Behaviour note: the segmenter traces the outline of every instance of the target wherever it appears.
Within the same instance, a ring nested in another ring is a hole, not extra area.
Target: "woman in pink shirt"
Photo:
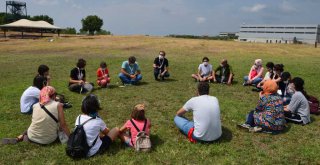
[[[251,68],[249,73],[247,77],[246,75],[244,78],[244,82],[243,84],[244,86],[249,85],[255,84],[256,85],[262,81],[262,79],[264,68],[262,66],[262,60],[260,59],[256,59],[254,64]]]
[[[126,121],[126,122],[120,129],[120,134],[119,136],[122,141],[127,145],[131,147],[134,147],[135,145],[136,137],[138,133],[138,130],[134,127],[134,123],[138,128],[138,129],[142,131],[144,130],[146,133],[146,134],[150,136],[151,121],[145,117],[145,108],[144,104],[137,104],[134,108],[131,114],[131,119]]]

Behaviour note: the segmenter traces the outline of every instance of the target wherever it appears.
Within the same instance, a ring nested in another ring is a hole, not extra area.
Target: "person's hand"
[[[252,84],[252,81],[254,80],[248,80],[247,82],[248,84]]]
[[[160,76],[163,77],[164,75],[164,73],[161,73]]]
[[[137,76],[135,75],[130,75],[130,78],[133,79]]]
[[[213,81],[216,83],[217,81],[214,77]]]
[[[84,80],[80,80],[79,84],[82,85],[86,82],[82,81]]]
[[[228,80],[227,85],[232,85],[231,81],[229,81]]]

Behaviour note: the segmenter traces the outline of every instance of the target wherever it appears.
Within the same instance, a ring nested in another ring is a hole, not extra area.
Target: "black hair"
[[[106,61],[105,63],[104,61],[100,63],[100,67],[102,68],[106,68],[107,66]]]
[[[128,59],[128,60],[131,64],[136,62],[136,58],[134,56],[130,56]]]
[[[294,84],[296,92],[297,91],[299,91],[308,99],[309,97],[304,89],[304,81],[303,79],[299,77],[296,77],[294,78],[290,81]]]
[[[281,75],[281,80],[283,81],[287,81],[291,76],[292,75],[288,72],[283,72]]]
[[[83,99],[82,103],[81,110],[83,113],[88,115],[89,114],[94,114],[99,110],[101,109],[100,106],[99,100],[98,100],[97,96],[93,95],[95,94],[91,94],[87,96]]]
[[[36,75],[33,80],[33,86],[37,87],[40,91],[44,86],[46,86],[47,82],[46,78],[44,76],[40,75]]]
[[[267,62],[266,67],[269,68],[273,69],[274,67],[274,63],[272,62]]]
[[[80,58],[79,60],[78,58],[77,67],[82,68],[84,68],[86,65],[86,61],[84,59]]]
[[[203,57],[202,62],[205,60],[209,62],[209,58],[207,57]]]
[[[44,76],[44,73],[49,71],[49,67],[46,65],[43,64],[39,66],[38,69],[38,74]]]
[[[208,95],[209,93],[209,86],[210,88],[209,83],[205,82],[199,82],[198,87],[198,91],[199,95]]]
[[[282,64],[278,64],[274,65],[274,70],[277,71],[283,72],[284,71],[283,67],[284,69],[284,65]]]

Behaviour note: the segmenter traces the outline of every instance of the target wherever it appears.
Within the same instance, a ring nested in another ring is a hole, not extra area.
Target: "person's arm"
[[[183,108],[182,108],[178,110],[176,114],[178,116],[183,116],[187,111]]]
[[[248,76],[248,80],[251,81],[251,78],[250,77],[254,66],[252,66],[249,72]]]
[[[108,135],[109,131],[110,131],[109,128],[106,128],[102,131],[101,132],[103,135],[104,136]]]
[[[232,84],[233,73],[231,72],[230,72],[227,84],[230,85]]]
[[[125,126],[127,125],[125,124],[120,128],[119,132],[120,130],[120,133],[123,133],[127,131],[129,129]]]
[[[121,68],[121,73],[127,76],[128,77],[130,77],[130,74],[126,72],[124,68]]]
[[[69,82],[72,84],[83,84],[85,82],[82,80],[76,80],[72,79],[72,78],[71,76]]]
[[[291,111],[292,113],[296,113],[296,112],[298,109],[300,102],[299,100],[301,100],[297,97],[300,97],[296,94],[294,94],[291,99],[290,103],[289,104],[286,108],[287,108],[287,111]]]
[[[58,117],[60,125],[60,127],[67,136],[71,135],[70,134],[70,132],[66,122],[65,123],[65,119],[63,109],[63,105],[64,104],[60,103],[58,105]]]
[[[198,70],[197,76],[198,75],[200,81],[202,81],[202,75],[201,77],[202,72],[200,68]]]

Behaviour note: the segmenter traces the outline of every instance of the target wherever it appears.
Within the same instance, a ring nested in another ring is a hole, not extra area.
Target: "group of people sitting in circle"
[[[259,98],[259,102],[254,110],[250,111],[244,124],[239,124],[239,128],[245,128],[250,131],[257,132],[261,131],[266,132],[277,133],[285,129],[286,121],[304,125],[310,123],[310,111],[307,99],[308,96],[304,89],[304,83],[303,79],[296,77],[292,79],[290,73],[284,71],[282,63],[274,65],[271,61],[266,64],[267,72],[263,79],[262,76],[264,70],[261,59],[256,59],[250,70],[249,75],[244,77],[244,85],[253,85],[255,91],[260,91]],[[210,82],[215,82],[228,84],[232,84],[234,74],[232,68],[228,63],[226,59],[222,59],[219,66],[213,70],[208,58],[204,57],[198,68],[198,73],[191,76],[198,82],[197,91],[197,96],[190,99],[175,113],[174,122],[178,129],[188,138],[190,142],[209,143],[218,140],[222,134],[222,129],[220,117],[220,106],[217,98],[209,95]],[[69,87],[70,91],[82,93],[90,93],[82,100],[81,111],[83,113],[76,117],[75,121],[75,125],[86,123],[84,127],[87,138],[87,144],[91,147],[87,155],[89,157],[102,153],[118,138],[128,147],[134,147],[137,133],[138,135],[137,127],[141,130],[145,127],[145,132],[150,136],[151,120],[145,117],[146,107],[142,104],[138,104],[134,106],[131,113],[130,120],[126,121],[122,127],[108,128],[105,123],[99,115],[99,110],[101,110],[100,102],[97,96],[91,93],[93,87],[93,83],[87,82],[85,68],[87,62],[83,59],[79,59],[76,67],[71,70],[70,74]],[[33,85],[24,91],[20,100],[21,108],[21,112],[25,114],[32,114],[32,121],[28,129],[16,138],[6,138],[2,139],[2,143],[9,144],[25,141],[46,145],[53,142],[60,138],[61,133],[67,137],[71,134],[64,116],[64,109],[67,105],[58,98],[55,88],[50,85],[49,68],[45,65],[40,65],[36,76],[33,81]],[[131,56],[128,60],[122,63],[121,70],[119,77],[124,84],[137,84],[142,78],[141,71],[135,57]],[[153,66],[155,80],[163,80],[170,75],[168,71],[169,62],[165,57],[165,51],[159,51],[159,57],[155,58]],[[110,77],[106,62],[101,62],[100,66],[97,71],[97,84],[101,87],[108,87],[110,84]],[[193,112],[193,120],[188,119],[183,115],[188,112]]]
[[[263,76],[264,67],[262,65],[262,59],[256,59],[247,76],[244,77],[244,86],[251,85],[255,87],[251,90],[260,92],[259,97],[259,101],[255,109],[248,113],[245,124],[238,124],[242,128],[249,129],[249,131],[257,132],[261,131],[275,133],[282,131],[285,127],[287,122],[293,122],[293,123],[305,125],[311,122],[310,116],[309,97],[304,89],[304,81],[302,78],[298,77],[291,78],[291,74],[288,72],[284,72],[284,64],[275,64],[269,61],[266,65],[267,71],[264,77]]]

